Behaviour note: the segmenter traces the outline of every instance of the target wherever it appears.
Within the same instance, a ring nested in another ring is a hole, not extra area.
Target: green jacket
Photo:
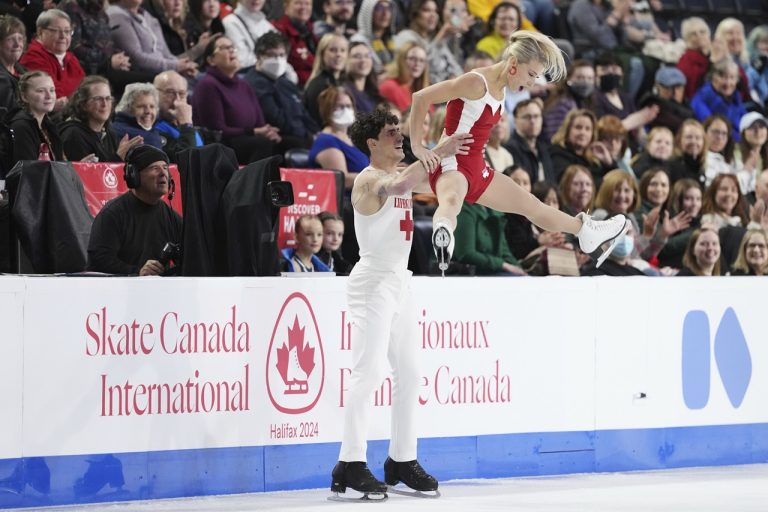
[[[505,236],[506,219],[504,214],[477,204],[464,203],[461,211],[458,216],[458,224],[454,234],[455,238],[455,247],[453,257],[456,261],[474,265],[478,274],[494,274],[502,271],[503,261],[515,265],[519,264],[510,249]]]

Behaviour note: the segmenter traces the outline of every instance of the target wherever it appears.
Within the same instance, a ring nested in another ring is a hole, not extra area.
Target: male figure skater
[[[370,156],[370,165],[359,174],[352,189],[355,229],[360,249],[360,260],[352,270],[348,283],[348,305],[351,313],[353,365],[348,402],[345,412],[344,431],[339,460],[332,473],[332,489],[336,500],[349,487],[363,494],[363,499],[386,499],[386,487],[402,482],[418,492],[437,492],[438,482],[421,467],[417,460],[417,437],[414,418],[417,404],[419,384],[417,323],[411,297],[410,282],[411,272],[406,269],[412,241],[412,191],[419,185],[427,186],[427,169],[420,161],[399,172],[397,167],[403,158],[403,140],[397,118],[386,110],[380,109],[357,119],[348,131],[355,146]],[[386,486],[372,475],[366,463],[369,400],[374,390],[384,380],[386,359],[393,368],[393,397],[389,456],[384,465]],[[469,134],[456,134],[443,139],[433,151],[443,157],[465,154],[472,140]]]

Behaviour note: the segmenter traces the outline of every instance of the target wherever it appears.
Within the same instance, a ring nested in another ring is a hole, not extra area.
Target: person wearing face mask
[[[634,249],[631,257],[632,265],[651,274],[655,274],[651,269],[648,261],[659,254],[670,236],[686,228],[691,221],[684,212],[670,218],[669,212],[662,212],[658,206],[646,215],[638,216],[641,201],[640,192],[636,180],[624,171],[616,169],[606,175],[595,199],[595,218],[609,218],[618,214],[624,214],[630,222],[634,240]],[[641,219],[644,227],[641,231],[639,220]]]
[[[262,10],[265,4],[265,0],[243,0],[238,2],[231,16],[224,17],[222,22],[226,36],[231,40],[237,49],[240,57],[242,69],[247,70],[253,67],[256,61],[255,47],[259,38],[271,31],[276,31],[275,27],[271,24]]]
[[[310,160],[314,166],[321,168],[339,170],[345,173],[345,189],[350,190],[358,173],[364,169],[369,163],[368,157],[353,144],[347,132],[348,128],[355,120],[354,103],[350,94],[342,87],[330,87],[321,93],[318,99],[320,114],[324,127],[315,139],[310,150]]]
[[[597,81],[597,89],[592,95],[589,102],[589,107],[595,114],[599,118],[605,115],[613,115],[619,118],[627,131],[631,132],[646,125],[655,119],[659,111],[659,106],[648,106],[638,110],[634,104],[634,95],[622,91],[622,86],[624,79],[624,73],[617,56],[610,52],[604,52],[595,61],[595,70]],[[634,143],[639,141],[639,132],[635,132],[631,138]]]
[[[288,61],[295,70],[298,76],[298,83],[300,87],[304,87],[312,72],[318,40],[315,36],[313,23],[310,19],[312,14],[312,4],[310,0],[284,0],[284,15],[273,22],[273,26],[288,39],[290,52],[288,56]]]
[[[266,122],[270,125],[278,128],[286,147],[299,147],[307,149],[311,147],[313,138],[320,128],[303,105],[301,89],[287,77],[287,42],[284,36],[278,32],[269,31],[257,40],[255,49],[256,57],[255,67],[248,72],[244,79],[251,87],[259,100]]]
[[[634,238],[631,232],[628,232],[620,238],[611,254],[601,267],[596,268],[593,261],[588,262],[585,266],[580,269],[581,276],[611,276],[615,277],[636,276],[645,276],[645,273],[631,264],[631,256],[634,250]]]
[[[197,84],[192,98],[195,124],[213,130],[222,131],[222,142],[235,150],[239,162],[243,165],[271,156],[275,154],[275,146],[280,144],[282,140],[279,129],[266,122],[259,100],[248,83],[236,75],[240,67],[234,44],[224,36],[213,36],[205,50],[206,74]]]
[[[545,101],[543,109],[543,125],[542,134],[546,140],[550,140],[557,130],[561,126],[567,115],[571,110],[585,108],[595,89],[595,71],[591,62],[579,59],[569,65],[567,80],[559,83]]]

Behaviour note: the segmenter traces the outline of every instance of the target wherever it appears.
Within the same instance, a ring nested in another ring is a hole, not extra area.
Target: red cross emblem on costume
[[[405,237],[406,241],[411,241],[411,234],[413,230],[414,226],[414,222],[411,218],[411,210],[406,210],[404,219],[400,221],[400,230],[405,232]]]

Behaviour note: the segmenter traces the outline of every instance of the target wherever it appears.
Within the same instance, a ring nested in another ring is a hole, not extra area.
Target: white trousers
[[[409,270],[401,273],[373,271],[357,266],[348,280],[348,303],[352,325],[352,346],[353,366],[345,406],[344,431],[339,460],[348,462],[355,461],[366,461],[367,436],[371,407],[371,400],[374,390],[382,384],[390,365],[393,371],[392,382],[391,434],[389,456],[396,461],[407,461],[416,459],[417,436],[415,422],[420,376],[418,361],[418,344],[416,320],[411,294]]]

